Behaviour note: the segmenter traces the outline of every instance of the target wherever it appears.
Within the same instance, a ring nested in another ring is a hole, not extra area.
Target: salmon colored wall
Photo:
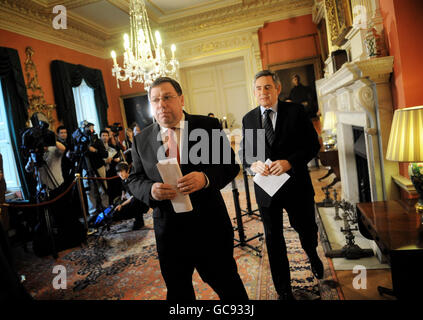
[[[393,103],[395,109],[423,105],[423,60],[421,57],[423,50],[423,43],[421,33],[423,29],[423,19],[420,17],[423,12],[423,2],[418,0],[380,0],[380,7],[384,22],[385,38],[388,49],[389,55],[394,56],[394,70],[392,80]],[[408,164],[404,163],[400,163],[400,171],[401,175],[408,177]]]
[[[263,28],[258,30],[263,68],[267,68],[270,65],[319,55],[319,48],[317,38],[317,28],[312,19],[312,14],[302,16],[265,24]]]
[[[101,70],[105,84],[105,88],[109,106],[108,113],[108,117],[109,123],[118,122],[122,123],[122,119],[119,101],[120,91],[116,86],[115,78],[111,74],[112,59],[104,59],[39,40],[0,29],[0,46],[13,48],[18,51],[20,58],[25,80],[26,82],[25,71],[25,48],[30,45],[34,51],[33,60],[37,69],[39,83],[43,90],[45,99],[47,104],[51,104],[55,103],[50,70],[50,64],[52,60],[62,60],[69,63],[78,64]],[[59,122],[55,122],[55,127],[59,126]],[[56,121],[58,115],[54,114]],[[99,133],[99,127],[95,130]]]

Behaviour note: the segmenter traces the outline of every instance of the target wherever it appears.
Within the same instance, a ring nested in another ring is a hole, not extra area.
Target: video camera
[[[119,122],[116,122],[114,123],[110,126],[111,130],[114,134],[115,136],[118,135],[119,131],[122,131],[123,129],[123,128],[120,124]]]
[[[56,136],[53,131],[48,129],[49,125],[47,122],[38,119],[38,114],[34,113],[31,118],[32,127],[24,131],[22,135],[22,147],[25,157],[33,156],[36,164],[42,162],[42,157],[45,151],[45,148],[51,146],[56,146]]]
[[[91,126],[95,125],[91,123],[85,120],[81,122],[81,127],[80,127],[76,130],[73,132],[72,137],[74,149],[72,152],[72,157],[76,157],[81,156],[87,152],[89,145],[93,143],[97,137],[96,136],[92,130],[91,132],[90,126]]]

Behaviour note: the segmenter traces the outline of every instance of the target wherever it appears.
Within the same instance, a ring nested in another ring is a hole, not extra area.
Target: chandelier
[[[130,0],[130,35],[124,33],[124,45],[123,66],[121,67],[117,64],[115,51],[111,51],[113,62],[112,74],[116,79],[118,89],[119,87],[119,81],[124,81],[129,80],[130,87],[132,87],[132,82],[144,83],[144,87],[147,91],[155,79],[159,77],[168,76],[173,78],[177,78],[177,71],[179,64],[175,57],[175,52],[176,48],[174,44],[171,45],[172,58],[167,60],[162,44],[160,33],[156,30],[154,39],[152,35],[146,10],[144,0]]]

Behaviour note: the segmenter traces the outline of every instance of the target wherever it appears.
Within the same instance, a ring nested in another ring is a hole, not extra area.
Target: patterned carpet
[[[132,220],[124,221],[113,225],[110,231],[104,231],[101,237],[90,236],[86,245],[60,252],[56,262],[51,256],[40,258],[31,253],[18,250],[18,273],[26,276],[24,285],[28,292],[37,300],[57,299],[98,300],[163,300],[166,296],[166,288],[161,275],[156,250],[151,212],[145,216],[146,227],[137,231],[131,231]],[[288,219],[284,219],[284,232],[289,254],[293,292],[298,300],[340,300],[333,269],[324,255],[320,244],[318,249],[325,266],[325,277],[323,281],[317,281],[312,275],[307,258],[299,243],[297,234],[289,225]],[[272,282],[264,240],[256,237],[250,244],[262,250],[262,259],[249,248],[235,248],[234,253],[240,274],[250,299],[257,300],[276,300],[277,296]],[[214,300],[218,298],[212,289],[202,281],[195,271],[193,279],[197,300]],[[245,216],[243,219],[246,238],[252,237],[263,230],[261,221],[253,216]],[[52,271],[57,264],[66,267],[66,289],[53,289],[53,282],[57,274]],[[231,187],[227,186],[222,193],[231,216],[235,216]],[[245,202],[245,193],[242,186],[240,190],[241,208]],[[238,186],[243,182],[237,178]],[[254,196],[252,191],[252,203],[254,203]],[[234,236],[239,237],[237,231]]]

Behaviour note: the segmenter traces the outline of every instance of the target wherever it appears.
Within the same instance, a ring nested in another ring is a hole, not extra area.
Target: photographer
[[[62,172],[62,161],[63,155],[66,149],[65,145],[56,140],[54,132],[48,130],[48,123],[39,120],[36,118],[31,119],[33,126],[24,132],[23,137],[23,142],[24,150],[29,157],[28,161],[25,167],[27,172],[33,172],[37,183],[37,189],[36,198],[37,202],[42,202],[53,199],[61,195],[57,200],[47,206],[38,208],[38,222],[34,229],[33,238],[33,250],[36,255],[42,256],[62,250],[80,244],[84,236],[83,227],[78,220],[78,208],[73,207],[72,193],[63,194],[66,188]]]
[[[149,210],[148,206],[133,196],[129,189],[127,182],[129,175],[130,170],[129,165],[125,162],[121,162],[116,165],[116,170],[120,178],[121,178],[123,190],[122,191],[121,202],[116,208],[117,212],[117,216],[114,220],[124,219],[135,218],[133,226],[133,230],[138,230],[144,226],[143,214]]]
[[[109,134],[109,137],[108,144],[113,148],[119,153],[124,150],[124,148],[118,138],[119,134],[119,132],[123,130],[123,129],[120,125],[120,123],[115,123],[112,125],[107,125],[105,128]]]
[[[100,137],[108,153],[108,157],[104,159],[106,171],[106,177],[113,177],[117,175],[115,168],[115,165],[122,160],[120,155],[115,148],[109,145],[108,140],[109,142],[109,132],[103,129],[100,133]],[[114,199],[120,195],[120,182],[116,179],[112,179],[108,181],[108,186],[107,190],[110,202]]]
[[[65,184],[65,185],[69,185],[69,183],[73,180],[72,171],[73,168],[72,163],[68,156],[71,149],[71,142],[68,135],[67,128],[62,125],[58,127],[56,131],[57,135],[57,141],[64,145],[66,149],[62,158],[62,173]]]
[[[30,173],[34,171],[35,166],[39,166],[39,175],[41,184],[47,186],[48,190],[52,191],[58,188],[63,184],[64,180],[62,173],[62,158],[66,148],[63,144],[56,140],[56,146],[45,146],[43,156],[40,164],[40,159],[37,159],[37,154],[32,152],[25,167],[25,170]],[[37,191],[40,191],[40,185],[37,186]]]
[[[108,154],[102,141],[96,136],[93,124],[83,120],[81,127],[73,135],[75,147],[75,151],[79,156],[82,162],[83,174],[84,177],[98,177],[105,178],[106,174],[105,163],[103,159],[108,157]],[[84,187],[90,189],[87,193],[88,201],[88,210],[90,215],[95,215],[96,212],[100,212],[109,205],[109,201],[107,193],[107,182],[103,180],[84,180]],[[100,204],[97,199],[101,200]]]

